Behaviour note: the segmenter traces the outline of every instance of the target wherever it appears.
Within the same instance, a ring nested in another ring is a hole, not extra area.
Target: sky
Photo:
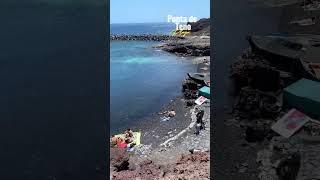
[[[160,22],[167,22],[167,15],[178,16],[184,16],[188,17],[193,16],[197,17],[198,19],[210,17],[210,0],[110,0],[110,20],[111,24],[118,23],[137,23]]]

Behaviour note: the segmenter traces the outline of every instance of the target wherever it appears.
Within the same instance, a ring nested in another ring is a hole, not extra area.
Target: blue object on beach
[[[296,82],[285,88],[283,94],[283,98],[284,106],[291,107],[293,107],[306,114],[312,117],[313,115],[316,119],[320,117],[320,82],[318,82],[306,79],[300,79],[300,80]]]
[[[199,89],[199,93],[200,95],[205,97],[209,99],[210,99],[210,88],[206,86],[203,87]]]

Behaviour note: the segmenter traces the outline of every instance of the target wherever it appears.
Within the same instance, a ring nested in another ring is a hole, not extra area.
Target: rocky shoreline
[[[173,100],[158,113],[148,117],[132,129],[142,131],[141,145],[136,148],[134,154],[130,154],[127,152],[120,152],[111,148],[110,157],[111,161],[110,168],[111,179],[130,179],[134,178],[149,179],[173,179],[179,177],[183,178],[188,177],[193,177],[196,179],[209,179],[210,157],[210,100],[200,106],[194,104],[194,100],[186,100],[182,95]],[[198,72],[210,74],[210,36],[189,36],[183,37],[163,35],[111,35],[111,40],[131,40],[154,41],[164,42],[164,43],[154,47],[177,55],[185,57],[193,63],[198,65]],[[195,129],[196,114],[201,108],[205,112],[203,119],[206,125],[199,135],[194,135]],[[166,111],[175,111],[176,115],[167,121],[162,120]],[[199,149],[200,152],[190,154],[189,149]],[[187,103],[187,101],[192,101],[192,103]]]
[[[210,36],[188,36],[182,37],[182,36],[160,35],[147,35],[149,34],[141,35],[127,35],[123,34],[125,35],[111,35],[110,38],[113,41],[150,41],[165,42],[162,44],[160,44],[154,47],[155,48],[172,53],[176,54],[176,55],[185,57],[192,56],[210,56]]]
[[[177,40],[184,39],[184,37],[179,36],[165,35],[161,35],[145,34],[137,35],[119,34],[114,34],[110,35],[110,40],[114,41],[118,40],[119,41],[160,41]]]
[[[210,36],[188,36],[183,39],[182,39],[175,41],[170,41],[164,44],[159,45],[154,47],[171,53],[175,53],[176,55],[185,57],[190,56],[210,56]]]
[[[111,178],[114,179],[142,178],[157,179],[172,179],[174,177],[182,177],[193,176],[197,179],[209,179],[210,155],[210,101],[207,102],[200,106],[196,105],[188,106],[187,101],[182,95],[173,100],[162,108],[159,113],[154,114],[141,121],[141,123],[131,129],[142,131],[141,145],[135,150],[134,156],[124,152],[120,154],[128,154],[124,157],[121,157],[122,163],[127,160],[128,169],[125,169],[119,172],[115,171],[113,166],[118,163],[113,162],[117,158],[117,154],[110,154],[111,158]],[[196,109],[203,109],[205,112],[203,119],[206,124],[206,128],[198,135],[194,135],[194,127],[196,119]],[[207,70],[205,70],[198,68],[198,72],[209,73],[209,57],[197,57],[191,60],[192,62],[198,64],[199,67],[207,67]],[[173,109],[176,113],[175,117],[170,118],[168,121],[163,121],[164,113]],[[192,154],[188,151],[191,149],[200,149],[202,152]],[[194,166],[198,166],[198,169],[194,171]],[[177,164],[181,168],[176,168]],[[188,157],[186,161],[184,157]],[[147,171],[150,173],[145,173]]]
[[[209,171],[210,167],[210,99],[200,106],[195,104],[193,99],[187,99],[184,95],[174,99],[157,113],[143,119],[136,127],[132,127],[133,130],[138,130],[142,132],[141,140],[142,144],[135,148],[134,152],[132,153],[111,148],[110,155],[110,179],[173,179],[191,177],[194,179],[209,179],[210,175]],[[153,35],[146,34],[142,35],[110,35],[112,41],[122,40],[129,41],[154,41],[161,42],[155,48],[184,57],[192,63],[198,65],[197,72],[210,75],[210,36],[205,36],[210,32],[209,19],[199,20],[199,23],[193,24],[197,29],[187,36]],[[201,131],[199,135],[194,134],[195,130],[196,115],[199,110],[204,110],[203,120],[205,124],[205,129]],[[169,118],[164,114],[170,111],[174,111],[175,115]],[[194,153],[188,150],[196,149],[199,151]],[[188,79],[187,73],[186,78]]]

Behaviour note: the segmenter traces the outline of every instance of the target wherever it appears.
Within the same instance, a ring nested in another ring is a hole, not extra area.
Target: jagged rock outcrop
[[[210,36],[210,19],[208,18],[203,18],[196,22],[192,23],[187,23],[191,25],[191,35],[198,36]]]
[[[142,41],[160,41],[177,40],[184,39],[184,38],[179,36],[165,35],[157,35],[147,34],[135,35],[117,34],[113,34],[115,35],[110,35],[110,40],[116,40],[131,41],[129,40],[135,41],[133,40]]]
[[[192,37],[186,37],[185,39],[176,41],[171,41],[165,44],[163,44],[155,47],[158,48],[171,53],[174,53],[180,56],[210,56],[210,39],[206,38],[198,37],[199,36],[196,36]]]

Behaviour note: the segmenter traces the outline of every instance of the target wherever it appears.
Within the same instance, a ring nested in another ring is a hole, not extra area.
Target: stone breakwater
[[[177,40],[184,39],[184,37],[177,36],[165,35],[153,35],[149,34],[135,35],[129,35],[122,34],[118,35],[110,35],[110,39],[113,40],[130,40],[135,41],[133,40],[140,41],[160,41]]]

